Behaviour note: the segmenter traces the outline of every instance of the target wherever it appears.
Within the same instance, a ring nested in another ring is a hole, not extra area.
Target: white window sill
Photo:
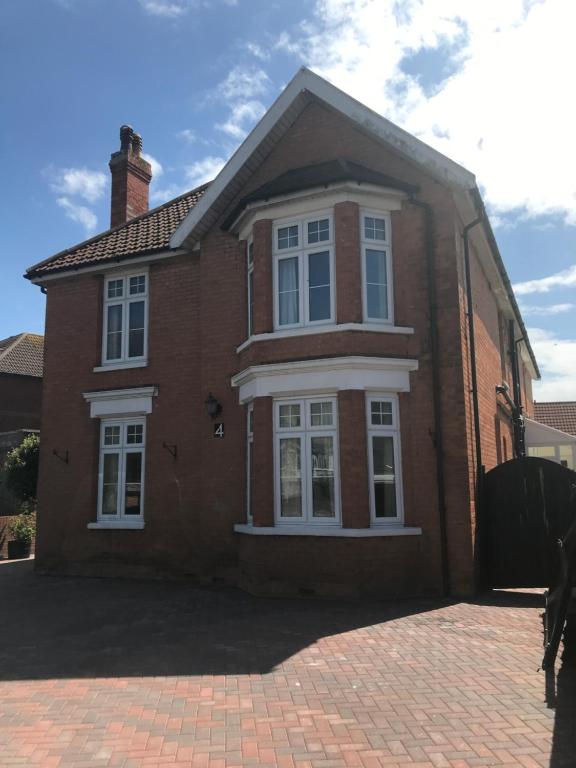
[[[272,332],[252,335],[236,349],[237,354],[253,343],[263,341],[268,341],[285,338],[339,332],[354,331],[384,333],[399,334],[404,334],[409,335],[414,334],[414,328],[397,326],[381,323],[376,323],[367,322],[363,323],[351,323],[333,324],[322,326],[308,326],[276,331]]]
[[[136,361],[129,361],[113,363],[106,364],[99,366],[93,368],[93,372],[115,371],[118,370],[147,367],[145,366],[149,365],[147,360],[140,360]]]
[[[144,529],[145,524],[143,520],[133,521],[101,521],[89,523],[87,526],[88,529],[97,529],[120,530],[139,530]]]
[[[397,525],[381,525],[369,528],[345,528],[334,525],[322,525],[302,524],[280,525],[272,527],[258,527],[251,524],[236,524],[233,529],[237,533],[264,536],[314,536],[360,538],[399,536],[414,536],[422,534],[422,529],[418,527],[405,527]]]

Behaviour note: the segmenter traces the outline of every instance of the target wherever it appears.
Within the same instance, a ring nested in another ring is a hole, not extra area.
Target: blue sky
[[[108,158],[118,147],[118,127],[127,121],[141,134],[156,171],[151,190],[153,206],[213,176],[300,66],[306,65],[474,172],[482,188],[504,259],[521,305],[545,379],[536,389],[538,399],[576,399],[576,154],[572,150],[576,127],[572,93],[574,10],[562,0],[511,0],[464,4],[457,0],[295,0],[289,2],[258,0],[4,0],[0,5],[0,80],[4,107],[0,128],[0,151],[4,178],[0,238],[0,338],[24,330],[43,332],[44,300],[39,290],[20,277],[26,267],[109,226]]]

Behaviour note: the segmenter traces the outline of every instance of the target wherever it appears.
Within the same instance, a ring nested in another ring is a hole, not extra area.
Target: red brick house
[[[112,229],[30,268],[27,277],[47,290],[46,349],[37,564],[44,571],[94,573],[172,573],[230,580],[256,592],[412,594],[473,591],[475,584],[475,501],[477,472],[511,457],[518,442],[516,412],[532,412],[531,381],[539,372],[473,175],[315,75],[301,69],[213,182],[147,212],[150,167],[140,156],[141,140],[127,125],[121,129],[121,150],[112,156]],[[67,464],[52,455],[54,449],[70,457]]]

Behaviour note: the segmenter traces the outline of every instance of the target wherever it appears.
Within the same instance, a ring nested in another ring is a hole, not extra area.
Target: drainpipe
[[[445,596],[449,595],[451,587],[450,578],[450,568],[448,554],[448,543],[445,480],[444,465],[444,448],[443,427],[441,407],[441,390],[439,360],[438,307],[436,285],[436,259],[433,232],[433,211],[430,205],[411,196],[410,203],[424,212],[424,234],[427,270],[427,281],[428,303],[430,318],[430,331],[434,421],[434,443],[436,455],[437,500],[439,512],[441,565],[442,579],[442,591]]]
[[[466,288],[467,302],[467,313],[469,337],[471,377],[472,381],[471,391],[472,397],[476,455],[476,468],[475,501],[477,505],[479,494],[479,485],[483,470],[482,457],[477,374],[473,301],[470,268],[469,237],[469,231],[484,220],[481,216],[464,226],[463,233]],[[475,515],[478,516],[478,508]]]

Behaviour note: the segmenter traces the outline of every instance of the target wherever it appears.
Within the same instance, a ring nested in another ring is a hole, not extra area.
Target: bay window
[[[103,365],[141,361],[145,360],[147,351],[148,278],[147,273],[139,273],[106,278],[104,288],[103,357]]]
[[[401,481],[399,435],[398,402],[394,396],[367,396],[367,411],[368,451],[370,482],[370,501],[372,524],[400,522],[402,518]]]
[[[337,400],[333,397],[275,400],[274,409],[275,437],[276,517],[277,523],[335,523],[339,518],[338,454],[337,435]]]
[[[361,211],[361,242],[363,285],[363,296],[364,318],[365,322],[374,322],[391,323],[393,318],[392,309],[391,239],[390,218],[387,214],[367,211]]]
[[[113,523],[139,522],[143,519],[144,463],[145,437],[145,420],[140,418],[106,419],[101,420],[98,505],[98,521]]]
[[[254,331],[254,245],[252,240],[248,242],[247,253],[247,290],[248,326],[248,336],[253,335]]]
[[[333,227],[332,215],[327,213],[300,220],[276,222],[273,229],[274,278],[275,292],[275,329],[286,329],[335,322]]]

